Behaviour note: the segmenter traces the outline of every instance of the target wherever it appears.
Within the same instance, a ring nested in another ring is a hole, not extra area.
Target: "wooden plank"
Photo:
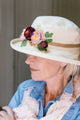
[[[13,0],[7,0],[7,2],[4,1],[6,0],[0,0],[0,104],[1,106],[6,105],[7,105],[13,93],[13,53],[11,48],[10,47],[9,43],[12,38],[13,38],[13,34],[14,30],[13,31],[14,25],[13,26],[14,20],[14,13],[13,15],[14,4]]]

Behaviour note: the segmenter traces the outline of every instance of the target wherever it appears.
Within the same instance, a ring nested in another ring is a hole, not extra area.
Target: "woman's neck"
[[[45,107],[47,105],[48,101],[52,100],[56,98],[61,95],[61,94],[66,86],[68,82],[68,79],[67,79],[62,76],[56,76],[58,77],[54,77],[54,79],[50,79],[46,80],[47,86],[46,84],[45,91]]]

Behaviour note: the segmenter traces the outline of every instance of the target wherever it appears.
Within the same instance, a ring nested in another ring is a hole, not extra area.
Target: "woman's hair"
[[[77,99],[80,95],[80,66],[71,64],[68,64],[65,68],[64,73],[64,75],[67,79],[68,77],[70,81],[71,79],[72,77],[73,89],[73,97]]]
[[[71,78],[73,75],[73,77],[80,74],[80,66],[72,64],[67,64],[64,70],[64,75],[66,78],[69,77]]]

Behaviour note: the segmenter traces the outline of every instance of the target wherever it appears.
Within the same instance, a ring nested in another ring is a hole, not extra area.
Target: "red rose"
[[[46,41],[42,41],[40,44],[41,47],[43,48],[47,48],[48,47],[48,43]]]
[[[24,35],[27,40],[31,40],[32,33],[36,30],[35,29],[31,27],[27,27],[24,33]]]

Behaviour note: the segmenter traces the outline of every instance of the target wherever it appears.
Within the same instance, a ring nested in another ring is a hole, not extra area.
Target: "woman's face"
[[[31,55],[29,55],[25,62],[25,63],[30,65],[31,75],[32,79],[37,80],[43,80],[47,81],[45,80],[50,79],[56,76],[57,76],[57,75],[59,71],[61,66],[60,67],[61,63],[62,62],[59,62],[47,59],[35,56]]]

